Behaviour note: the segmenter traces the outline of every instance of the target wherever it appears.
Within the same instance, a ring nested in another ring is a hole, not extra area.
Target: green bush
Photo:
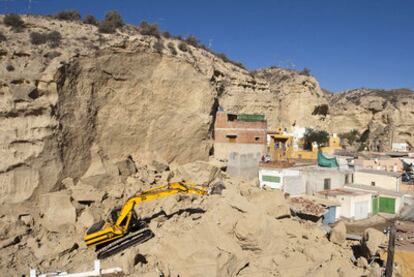
[[[58,12],[58,13],[54,15],[54,18],[61,20],[74,21],[78,21],[81,19],[81,15],[80,15],[79,11],[73,10],[63,10],[65,11]]]
[[[124,24],[122,18],[118,12],[114,11],[109,11],[105,16],[104,20],[100,22],[98,29],[99,32],[104,33],[109,33],[107,34],[113,33],[117,30],[115,29],[122,27]]]
[[[327,104],[323,104],[321,105],[315,106],[314,111],[313,110],[312,115],[320,115],[327,116],[325,115],[329,114],[329,106]]]
[[[354,145],[354,143],[358,142],[360,138],[360,135],[358,131],[354,129],[348,132],[342,133],[338,135],[341,139],[341,140],[345,140],[347,141],[349,145]]]
[[[18,31],[24,28],[24,22],[18,14],[6,14],[3,19],[3,23],[7,26],[11,27],[12,28],[16,31]]]
[[[116,30],[116,29],[111,23],[104,21],[99,22],[98,31],[101,33],[111,34],[115,32]]]
[[[44,44],[48,41],[48,37],[47,34],[36,32],[31,32],[30,35],[30,40],[33,45],[39,45]]]
[[[189,50],[187,44],[185,42],[181,42],[178,44],[178,48],[183,52],[187,52]]]
[[[0,33],[0,42],[7,41],[6,35],[5,37],[4,35],[1,31]]]
[[[159,38],[160,36],[159,26],[156,24],[152,24],[145,22],[147,21],[142,21],[139,25],[139,31],[142,35],[146,35],[153,36]]]
[[[305,67],[302,71],[299,72],[300,75],[309,76],[311,76],[310,69],[309,69]]]
[[[59,46],[61,42],[62,37],[59,31],[53,31],[47,34],[47,39],[49,43],[50,46],[54,48]]]
[[[177,51],[175,47],[174,43],[170,42],[167,44],[167,46],[173,55],[177,55]]]
[[[97,26],[99,25],[99,23],[97,19],[92,15],[88,15],[83,19],[83,23],[86,24]]]
[[[225,62],[229,62],[230,61],[227,56],[223,53],[216,53],[216,56],[223,60]]]
[[[171,38],[171,34],[169,32],[165,31],[166,32],[162,32],[162,36],[165,38]]]
[[[329,133],[325,131],[321,130],[316,130],[309,128],[307,128],[304,135],[304,145],[305,149],[311,149],[312,144],[313,142],[317,142],[318,144],[318,146],[325,146],[328,144],[329,140]]]
[[[200,44],[198,40],[195,36],[191,35],[190,35],[186,38],[185,42],[186,40],[187,44],[191,45],[197,48],[200,47]]]
[[[120,27],[124,26],[124,23],[122,18],[120,14],[116,11],[110,11],[106,13],[104,21],[105,21],[111,24],[116,28],[120,28]]]
[[[57,31],[52,31],[52,32],[45,34],[46,33],[32,32],[30,34],[30,40],[33,45],[39,45],[44,44],[48,42],[50,46],[50,47],[54,48],[60,45],[62,39],[61,34]]]

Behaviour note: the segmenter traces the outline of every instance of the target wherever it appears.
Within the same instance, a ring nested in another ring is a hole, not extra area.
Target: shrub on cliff
[[[329,133],[323,130],[316,130],[309,128],[307,128],[304,135],[304,148],[307,149],[311,149],[311,146],[313,142],[317,142],[319,146],[326,146],[329,140]]]
[[[99,25],[99,23],[97,19],[93,16],[92,15],[88,15],[83,19],[83,23],[86,24],[97,26]]]
[[[57,31],[53,31],[49,33],[30,32],[30,40],[33,45],[39,45],[44,44],[48,42],[50,46],[50,47],[54,48],[60,45],[62,37],[60,33]]]
[[[18,14],[6,14],[3,19],[3,23],[7,26],[11,27],[13,30],[18,31],[19,31],[24,28],[24,22]]]
[[[54,15],[54,18],[61,20],[74,21],[78,21],[81,19],[81,15],[80,15],[79,11],[73,10],[63,10],[65,11],[61,11]]]
[[[99,25],[98,30],[99,32],[104,33],[113,33],[117,30],[115,29],[122,27],[124,24],[123,20],[120,14],[116,11],[110,11],[106,13],[105,18]]]
[[[62,37],[59,31],[53,31],[47,34],[47,39],[49,43],[49,45],[53,48],[58,47],[60,45]]]
[[[44,44],[46,43],[48,39],[47,34],[36,32],[31,32],[30,35],[30,40],[33,45],[39,45]]]
[[[146,35],[153,36],[159,38],[160,36],[159,26],[156,24],[151,24],[145,21],[142,21],[139,25],[139,31],[142,35]]]
[[[191,35],[190,35],[186,38],[185,42],[186,40],[187,44],[191,45],[197,48],[201,46],[200,45],[199,41],[195,36]]]

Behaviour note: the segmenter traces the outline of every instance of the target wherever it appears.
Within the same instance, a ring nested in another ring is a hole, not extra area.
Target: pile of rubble
[[[245,276],[359,276],[370,271],[368,266],[357,266],[349,243],[335,244],[329,241],[316,223],[292,217],[287,200],[280,191],[261,191],[255,183],[230,178],[218,168],[206,162],[197,162],[174,168],[160,162],[138,167],[128,162],[123,165],[124,172],[119,183],[100,187],[68,178],[63,180],[59,191],[42,194],[38,206],[31,212],[16,216],[1,216],[0,226],[1,249],[0,266],[5,277],[27,274],[30,268],[36,268],[42,272],[58,271],[77,272],[90,270],[96,255],[93,249],[87,249],[82,239],[86,230],[95,222],[104,218],[114,208],[123,204],[129,197],[142,190],[160,184],[183,180],[200,184],[211,184],[221,181],[225,187],[221,195],[197,196],[180,195],[142,204],[135,209],[138,216],[148,223],[155,236],[145,243],[131,247],[123,252],[102,260],[103,267],[121,267],[125,274],[133,276]]]

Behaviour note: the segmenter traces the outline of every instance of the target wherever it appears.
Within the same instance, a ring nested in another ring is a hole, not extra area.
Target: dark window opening
[[[227,114],[227,120],[230,121],[236,121],[237,119],[237,115],[233,114]]]
[[[329,178],[325,178],[324,181],[324,190],[328,190],[331,189],[331,179]]]
[[[375,182],[373,180],[371,183],[371,186],[375,186]]]
[[[259,141],[260,139],[260,137],[255,137],[255,141]]]

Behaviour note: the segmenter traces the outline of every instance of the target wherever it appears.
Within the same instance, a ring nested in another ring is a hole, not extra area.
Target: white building
[[[353,183],[358,184],[381,188],[392,191],[398,192],[400,191],[401,175],[398,173],[384,171],[364,169],[359,170],[354,172]]]
[[[335,218],[345,217],[345,218],[358,220],[368,218],[372,213],[372,193],[363,191],[354,190],[354,189],[343,188],[341,189],[335,189],[322,191],[317,193],[317,197],[318,196],[322,198],[339,202],[340,206],[336,207],[336,213]]]

